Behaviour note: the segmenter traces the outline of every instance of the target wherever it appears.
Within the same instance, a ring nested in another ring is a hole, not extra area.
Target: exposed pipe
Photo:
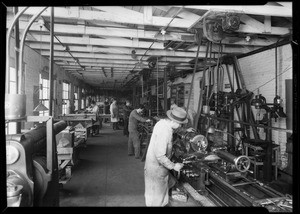
[[[208,41],[207,44],[205,60],[202,78],[201,81],[201,85],[202,83],[199,96],[199,100],[197,112],[194,125],[194,129],[197,129],[198,123],[201,113],[203,102],[203,96],[205,84],[206,73],[207,65],[207,59],[210,46],[210,41]]]
[[[267,50],[272,49],[275,47],[284,46],[282,45],[290,44],[292,41],[291,37],[285,37],[287,38],[282,38],[284,39],[280,42],[277,42],[271,45],[264,47],[261,48],[247,53],[243,54],[237,56],[238,59],[259,53]]]
[[[196,57],[195,60],[196,60],[194,66],[193,74],[191,82],[190,90],[188,100],[187,108],[187,112],[188,112],[190,103],[191,96],[193,88],[195,74],[197,67],[198,61],[198,57],[201,44],[202,37],[199,41],[197,49]]]
[[[17,82],[17,87],[18,87],[18,81],[22,81],[23,80],[18,80],[18,72],[17,72],[19,69],[18,63],[19,61],[20,42],[19,37],[19,21],[17,20],[15,24],[15,28],[14,32],[15,38],[15,66],[16,74],[15,78]],[[18,12],[18,7],[14,7],[13,10],[15,16]],[[16,91],[15,93],[19,92],[18,91],[18,88],[17,89],[16,87]],[[18,131],[17,133],[19,133]]]
[[[26,36],[28,31],[32,24],[36,19],[38,17],[39,17],[42,12],[48,8],[46,7],[45,7],[42,9],[35,15],[30,19],[29,23],[26,28],[23,32],[23,34],[21,40],[20,49],[19,66],[18,74],[19,78],[18,87],[18,93],[21,94],[22,84],[22,76],[23,64],[24,46]]]
[[[158,99],[159,94],[158,96],[159,91],[159,87],[158,74],[158,56],[157,59],[157,117],[159,114],[159,97]]]
[[[165,67],[164,72],[164,77],[163,88],[164,102],[164,110],[166,113],[167,109],[167,70]]]
[[[284,129],[276,127],[266,126],[253,123],[249,123],[240,121],[227,119],[205,114],[201,114],[201,116],[206,117],[207,117],[218,120],[230,122],[238,123],[246,125],[249,125],[255,127],[260,127],[266,129],[270,129],[279,131],[289,133],[293,133],[293,131],[291,130]]]
[[[10,78],[10,74],[9,70],[10,64],[10,42],[11,36],[10,38],[11,32],[12,30],[14,25],[18,19],[28,8],[27,6],[17,13],[17,14],[14,18],[12,22],[10,27],[9,27],[7,31],[6,46],[6,93],[9,94],[10,92],[9,82]]]
[[[54,27],[54,7],[51,7],[51,13],[50,20],[51,24],[50,31],[50,54],[49,71],[49,85],[50,83],[49,90],[49,116],[52,116],[53,102],[52,104],[53,98],[53,45]]]
[[[19,68],[18,64],[19,60],[20,42],[19,35],[19,21],[17,20],[15,24],[14,37],[15,35],[15,68],[16,72],[15,73],[15,77],[17,85],[15,93],[19,92],[18,91],[18,81],[22,81],[22,79],[18,80],[18,72]],[[21,133],[21,123],[19,122],[17,122],[16,133]],[[18,12],[18,7],[14,7],[13,10],[15,16]]]

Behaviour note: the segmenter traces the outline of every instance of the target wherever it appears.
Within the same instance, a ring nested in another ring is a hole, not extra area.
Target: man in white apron
[[[183,165],[182,163],[174,163],[170,160],[172,151],[172,136],[175,129],[179,128],[182,124],[186,124],[188,121],[186,111],[182,108],[176,107],[171,110],[167,111],[168,118],[159,120],[156,124],[153,129],[146,157],[145,165],[144,169],[145,183],[145,196],[146,206],[166,206],[169,201],[169,197],[168,192],[170,187],[171,187],[176,183],[169,180],[169,170],[174,170],[179,172]]]

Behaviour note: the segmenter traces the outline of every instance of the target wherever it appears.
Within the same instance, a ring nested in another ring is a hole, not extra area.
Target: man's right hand
[[[175,165],[173,169],[178,172],[179,172],[184,165],[185,164],[179,163],[175,163]]]

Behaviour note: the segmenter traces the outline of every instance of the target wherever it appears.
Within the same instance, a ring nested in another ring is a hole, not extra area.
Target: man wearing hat
[[[172,151],[172,137],[174,130],[178,129],[182,124],[186,124],[188,121],[186,111],[182,108],[176,107],[171,110],[168,110],[167,113],[168,118],[162,119],[157,122],[153,129],[146,157],[145,165],[144,169],[145,183],[145,195],[146,206],[166,206],[169,201],[169,197],[168,193],[169,189],[176,183],[169,178],[169,170],[174,170],[179,172],[183,165],[182,163],[174,163],[170,160]]]

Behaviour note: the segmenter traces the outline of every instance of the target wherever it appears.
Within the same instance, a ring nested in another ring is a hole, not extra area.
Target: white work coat
[[[164,206],[168,203],[169,199],[168,191],[169,189],[169,170],[173,169],[175,164],[172,162],[170,160],[172,153],[172,138],[173,130],[171,127],[170,120],[166,119],[162,119],[158,121],[154,127],[152,134],[147,152],[144,170],[145,180],[145,196],[146,206]]]
[[[110,106],[111,122],[118,122],[119,120],[119,116],[118,107],[114,101]]]

